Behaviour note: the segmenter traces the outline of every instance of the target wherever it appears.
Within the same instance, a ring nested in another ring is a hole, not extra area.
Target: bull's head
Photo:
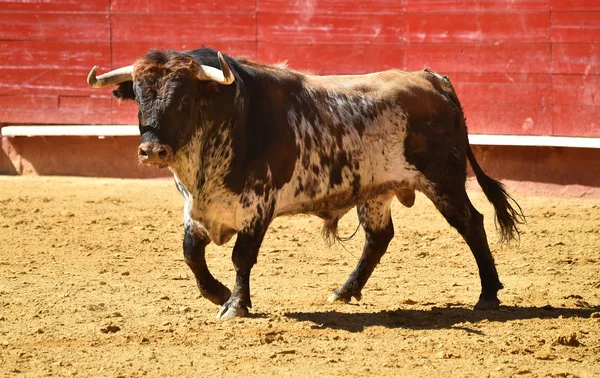
[[[218,85],[229,85],[234,82],[234,77],[228,65],[219,51],[218,56],[220,69],[200,64],[190,56],[182,53],[151,52],[130,66],[120,68],[96,77],[97,66],[91,69],[87,79],[89,85],[95,88],[99,88],[111,85],[119,85],[112,94],[119,99],[129,99],[137,101],[140,133],[141,137],[138,152],[139,162],[163,168],[171,165],[178,150],[187,143],[197,128],[203,115],[202,108],[219,95]]]

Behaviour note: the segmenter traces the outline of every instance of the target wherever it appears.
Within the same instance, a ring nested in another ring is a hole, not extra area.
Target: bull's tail
[[[517,225],[525,223],[525,217],[519,204],[507,193],[504,185],[498,181],[486,175],[476,160],[468,140],[467,141],[467,156],[470,164],[475,174],[477,180],[487,198],[492,204],[495,210],[495,219],[496,227],[499,228],[501,242],[508,242],[514,239],[518,239],[520,235]]]

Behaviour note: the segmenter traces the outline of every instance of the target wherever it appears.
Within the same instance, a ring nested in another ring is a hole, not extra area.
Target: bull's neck
[[[181,182],[191,194],[218,190],[219,183],[223,181],[223,178],[226,174],[231,163],[231,142],[229,136],[228,129],[222,125],[205,125],[211,127],[201,127],[194,135],[186,145],[177,152],[174,163],[170,166],[170,170],[176,175]]]

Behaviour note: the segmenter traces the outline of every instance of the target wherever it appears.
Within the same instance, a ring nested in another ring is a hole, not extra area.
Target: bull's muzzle
[[[151,166],[157,166],[160,168],[164,168],[170,165],[173,161],[174,156],[173,151],[168,145],[161,144],[153,142],[144,142],[139,145],[138,152],[138,158],[141,163]]]

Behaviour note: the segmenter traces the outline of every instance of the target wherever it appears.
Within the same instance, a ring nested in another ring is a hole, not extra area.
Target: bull
[[[138,159],[144,164],[171,169],[178,189],[185,199],[183,250],[185,261],[193,273],[202,296],[221,307],[216,317],[246,316],[252,305],[250,293],[250,275],[269,225],[275,217],[302,213],[316,215],[324,220],[323,236],[336,241],[338,220],[356,205],[359,222],[367,236],[359,263],[347,280],[334,291],[328,301],[360,300],[362,290],[395,234],[389,205],[395,197],[406,206],[413,206],[416,189],[429,198],[451,226],[461,234],[476,258],[482,289],[475,309],[493,309],[499,306],[498,291],[502,288],[483,226],[483,216],[472,205],[465,190],[467,159],[486,197],[495,209],[496,222],[502,241],[518,237],[518,224],[524,221],[522,210],[499,182],[486,175],[476,160],[468,140],[466,121],[460,103],[449,79],[430,70],[412,72],[392,70],[361,75],[320,76],[299,72],[280,65],[268,65],[241,58],[231,58],[207,47],[192,51],[151,51],[130,65],[96,77],[96,66],[88,74],[88,84],[96,88],[117,85],[112,94],[119,99],[137,101],[140,136]],[[211,274],[205,261],[205,248],[211,241],[221,246],[237,234],[232,256],[236,277],[232,292]]]

